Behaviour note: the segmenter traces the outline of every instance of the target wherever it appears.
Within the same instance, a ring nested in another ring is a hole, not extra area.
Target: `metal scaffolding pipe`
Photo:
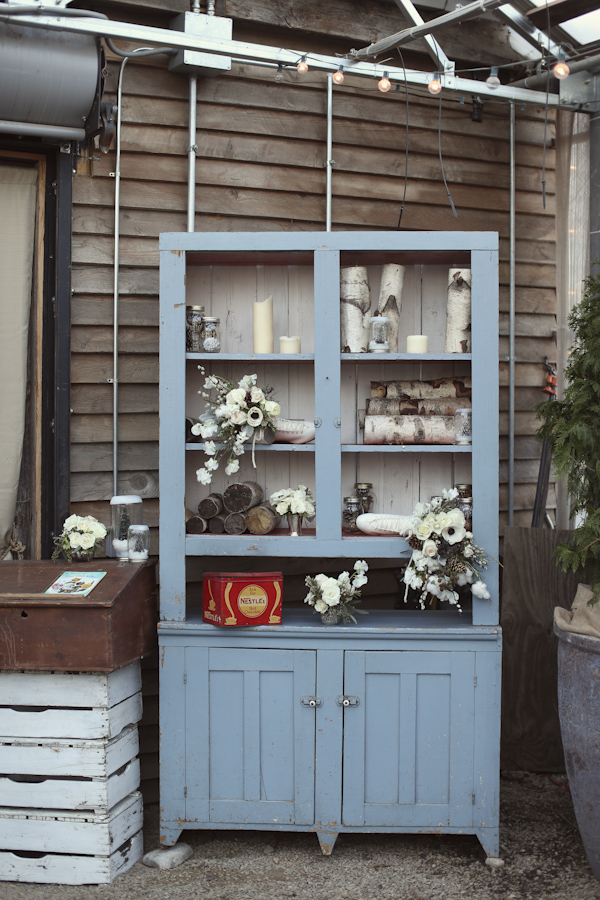
[[[188,131],[189,135],[188,152],[188,194],[187,217],[187,231],[191,233],[195,232],[195,197],[196,175],[196,160],[197,146],[196,141],[197,119],[197,76],[190,76],[189,81],[189,118]]]
[[[515,451],[515,325],[516,303],[516,247],[515,224],[516,171],[515,160],[515,105],[510,104],[510,164],[509,217],[509,386],[509,433],[508,472],[508,525],[513,526],[514,512]]]
[[[332,229],[332,168],[334,164],[332,157],[333,152],[332,147],[332,125],[333,87],[332,74],[327,74],[327,127],[326,150],[326,231],[330,232]]]

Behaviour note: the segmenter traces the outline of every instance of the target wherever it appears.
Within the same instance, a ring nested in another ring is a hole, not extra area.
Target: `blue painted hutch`
[[[330,853],[339,832],[476,834],[488,856],[498,856],[501,633],[498,624],[498,571],[493,562],[485,576],[492,600],[472,599],[472,608],[422,611],[401,607],[372,610],[354,626],[324,626],[308,607],[287,609],[284,577],[282,625],[223,629],[203,622],[198,587],[203,570],[243,571],[265,559],[265,570],[296,557],[313,576],[315,558],[340,561],[339,570],[350,568],[355,559],[388,560],[393,567],[411,552],[403,538],[346,534],[341,525],[342,500],[357,480],[374,483],[378,511],[409,515],[417,500],[426,500],[458,481],[472,483],[474,540],[496,559],[498,554],[498,236],[494,233],[320,232],[316,233],[164,234],[160,243],[160,599],[161,841],[171,846],[185,828],[315,831],[324,853]],[[291,538],[282,530],[265,535],[185,534],[185,512],[212,490],[222,490],[228,482],[219,470],[210,488],[198,484],[195,472],[203,463],[202,444],[184,444],[184,419],[205,411],[199,396],[205,377],[198,367],[236,379],[257,372],[259,385],[275,384],[283,417],[313,419],[317,426],[313,444],[267,444],[243,455],[235,481],[258,481],[266,494],[303,482],[311,487],[317,502],[316,528]],[[373,379],[431,379],[449,375],[472,376],[473,445],[364,445],[358,413]],[[405,272],[398,353],[340,353],[340,267],[366,266],[373,291],[384,263],[401,263]],[[472,353],[450,354],[443,352],[448,269],[459,266],[472,269]],[[252,302],[273,295],[275,334],[301,336],[299,354],[253,354]],[[201,304],[223,324],[221,353],[185,354],[185,305]],[[417,355],[400,352],[409,333],[429,334],[429,352]]]

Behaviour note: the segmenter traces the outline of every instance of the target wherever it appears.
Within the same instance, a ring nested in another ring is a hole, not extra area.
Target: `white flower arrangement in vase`
[[[279,516],[287,516],[291,534],[300,534],[301,532],[303,518],[310,520],[314,519],[316,511],[316,504],[310,490],[305,485],[299,484],[297,488],[285,488],[271,494],[269,500]]]
[[[360,589],[368,580],[366,574],[368,566],[365,560],[357,560],[354,565],[352,574],[345,571],[335,578],[321,574],[306,577],[305,583],[309,590],[304,602],[313,607],[315,612],[320,613],[324,624],[335,624],[340,617],[346,625],[351,621],[357,623],[354,613],[367,615],[367,611],[355,609],[360,599],[361,593]]]
[[[196,471],[198,482],[206,485],[211,483],[213,474],[218,468],[222,456],[228,457],[225,472],[229,476],[239,471],[239,457],[244,454],[244,444],[252,443],[252,461],[255,468],[254,445],[264,434],[265,430],[275,431],[273,421],[280,413],[280,405],[269,398],[273,391],[271,387],[262,389],[257,387],[257,375],[245,375],[238,383],[212,374],[205,379],[204,390],[198,392],[206,401],[207,410],[200,418],[200,422],[192,426],[192,433],[205,439],[204,452],[208,458],[204,466]],[[209,394],[212,390],[216,391],[216,397]],[[204,374],[204,370],[200,365],[199,370]]]
[[[412,524],[401,533],[407,538],[413,553],[404,573],[406,603],[409,587],[420,591],[419,604],[421,609],[435,604],[436,600],[445,601],[461,610],[457,588],[469,585],[474,596],[484,599],[490,599],[490,594],[478,570],[487,568],[488,556],[483,549],[473,543],[473,534],[466,530],[464,515],[457,507],[458,491],[454,488],[442,491],[442,496],[434,499],[429,503],[418,503],[413,511]]]
[[[92,516],[83,517],[75,515],[71,515],[65,520],[61,534],[53,538],[54,548],[51,559],[56,560],[61,553],[65,555],[68,561],[72,562],[73,558],[80,559],[92,559],[97,548],[107,535],[107,528]]]

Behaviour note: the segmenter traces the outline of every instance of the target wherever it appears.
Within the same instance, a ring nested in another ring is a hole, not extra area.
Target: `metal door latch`
[[[337,704],[342,707],[356,707],[359,705],[360,701],[358,697],[349,695],[339,695],[336,699]]]
[[[307,696],[303,696],[300,701],[302,706],[312,708],[316,707],[320,707],[323,705],[323,701],[321,697]]]

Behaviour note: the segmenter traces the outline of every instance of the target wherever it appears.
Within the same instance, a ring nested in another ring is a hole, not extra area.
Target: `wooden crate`
[[[96,814],[56,811],[46,812],[28,809],[0,809],[0,846],[6,849],[0,855],[0,880],[71,884],[111,882],[117,874],[131,867],[142,856],[142,799],[138,791],[127,796],[108,813]],[[31,853],[43,853],[43,857],[33,858]]]
[[[140,665],[138,662],[109,673],[24,672],[0,671],[0,734],[5,738],[36,737],[42,738],[109,739],[119,734],[126,726],[138,722],[142,715],[141,676]]]
[[[149,654],[156,646],[157,599],[154,563],[120,563],[115,560],[103,559],[87,563],[75,563],[40,561],[16,561],[4,563],[0,593],[0,669],[62,671],[109,671],[124,666]],[[65,570],[82,571],[105,571],[106,575],[87,597],[79,598],[59,594],[45,595],[46,590]]]
[[[130,726],[118,736],[110,740],[83,741],[23,738],[10,740],[0,739],[0,796],[3,806],[42,809],[88,810],[105,813],[139,787],[140,777],[139,746],[137,726]]]

